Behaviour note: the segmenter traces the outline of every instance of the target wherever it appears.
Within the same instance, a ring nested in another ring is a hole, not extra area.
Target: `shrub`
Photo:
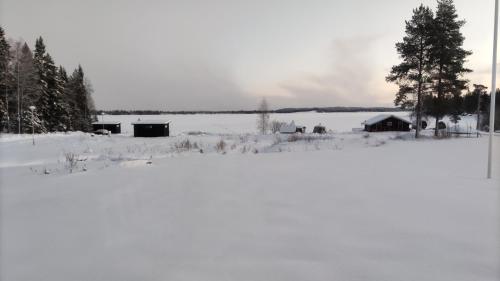
[[[72,171],[77,168],[78,164],[78,155],[74,153],[70,152],[68,152],[64,154],[66,162],[66,167],[69,171],[70,173],[74,172]]]
[[[199,149],[198,143],[196,142],[192,142],[188,139],[185,140],[177,143],[176,142],[174,146],[177,152],[189,151],[193,149]]]
[[[218,152],[225,152],[226,146],[228,145],[224,142],[225,141],[221,139],[221,140],[217,142],[215,146],[215,150]]]
[[[288,142],[297,142],[299,140],[299,136],[297,134],[293,134],[288,137]]]

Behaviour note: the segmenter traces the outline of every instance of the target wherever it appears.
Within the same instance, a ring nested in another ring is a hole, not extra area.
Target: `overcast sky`
[[[254,109],[262,97],[266,97],[273,108],[295,106],[391,106],[396,88],[386,83],[384,79],[393,64],[399,61],[393,45],[403,37],[405,19],[409,19],[413,9],[421,3],[435,7],[435,0],[381,0],[377,1],[355,0],[84,0],[0,0],[0,22],[9,37],[16,39],[22,38],[33,48],[35,37],[42,36],[52,57],[70,72],[80,63],[95,88],[94,98],[98,109],[226,110],[233,109]],[[466,38],[465,47],[473,51],[467,66],[475,71],[469,77],[472,83],[483,83],[489,87],[491,62],[494,0],[455,0],[460,17],[468,21],[463,31]]]

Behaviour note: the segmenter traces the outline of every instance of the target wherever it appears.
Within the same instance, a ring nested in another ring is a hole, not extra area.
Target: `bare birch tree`
[[[259,133],[264,134],[265,134],[269,131],[270,127],[270,120],[269,107],[267,102],[265,98],[263,98],[259,106],[258,111],[257,128]]]

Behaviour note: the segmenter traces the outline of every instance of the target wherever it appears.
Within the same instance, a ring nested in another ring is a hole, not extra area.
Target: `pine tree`
[[[422,5],[416,9],[414,9],[412,19],[406,22],[406,34],[402,42],[396,44],[397,51],[403,61],[398,65],[394,66],[385,80],[396,83],[399,87],[398,93],[396,94],[395,105],[400,106],[404,109],[411,109],[416,116],[416,138],[419,138],[422,118],[422,106],[423,96],[426,92],[429,82],[429,76],[431,67],[430,56],[430,52],[432,35],[433,13],[429,7]]]
[[[463,43],[465,39],[460,30],[464,26],[465,21],[459,20],[453,0],[438,0],[438,6],[433,26],[432,47],[430,51],[431,60],[433,64],[433,68],[431,78],[433,82],[432,90],[433,96],[427,109],[428,113],[436,118],[435,132],[436,136],[438,132],[438,123],[445,115],[450,114],[456,117],[459,113],[458,103],[449,101],[456,101],[461,94],[467,87],[468,80],[463,79],[463,75],[472,71],[464,67],[467,57],[473,53],[463,49]]]

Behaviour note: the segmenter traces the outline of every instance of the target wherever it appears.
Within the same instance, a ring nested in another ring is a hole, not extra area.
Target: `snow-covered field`
[[[500,137],[495,137],[495,171],[493,180],[485,180],[487,138],[424,139],[415,141],[410,133],[365,134],[350,132],[375,113],[353,113],[331,114],[302,113],[271,116],[280,121],[295,121],[311,129],[320,122],[333,132],[323,136],[305,135],[300,137],[255,135],[255,115],[194,115],[160,116],[173,120],[173,137],[153,139],[131,138],[129,123],[137,120],[138,116],[104,116],[109,120],[121,120],[125,134],[108,137],[79,133],[36,136],[36,146],[32,145],[30,136],[3,135],[0,139],[1,220],[0,231],[0,280],[252,280],[440,280],[498,280],[498,189],[500,185]],[[473,118],[465,118],[460,125],[466,126],[474,124]]]

